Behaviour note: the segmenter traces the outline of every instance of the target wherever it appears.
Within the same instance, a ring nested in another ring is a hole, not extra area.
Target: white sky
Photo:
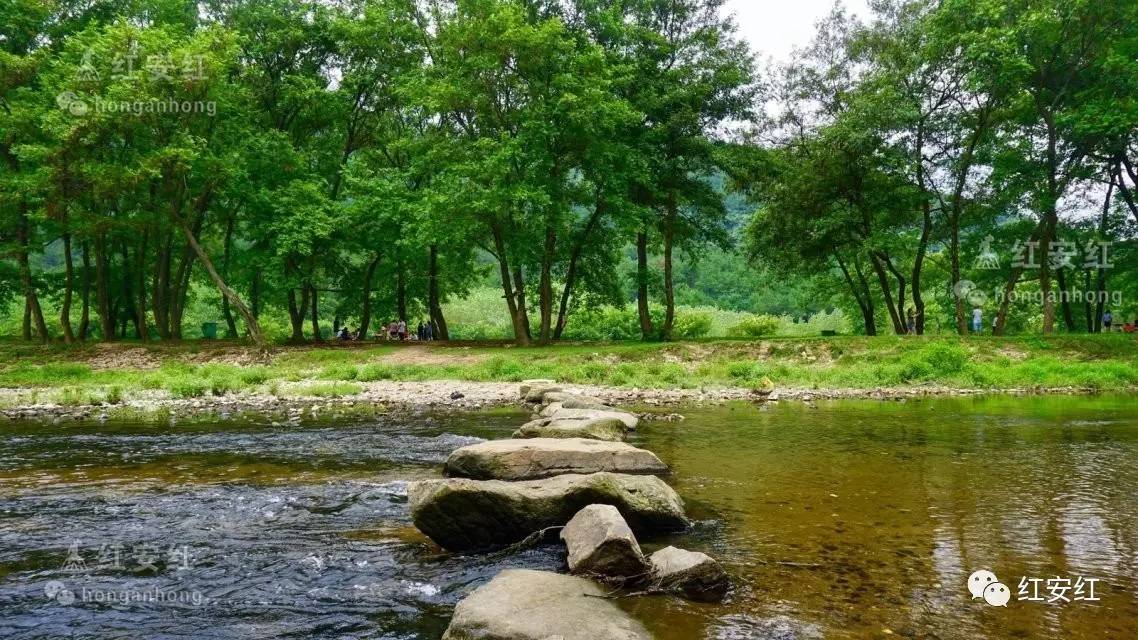
[[[773,58],[777,61],[787,61],[794,47],[805,46],[812,40],[816,22],[829,13],[834,4],[834,0],[727,0],[726,8],[735,14],[740,36],[750,42],[752,51],[756,53],[761,68],[767,57]],[[848,11],[859,16],[868,16],[868,0],[842,0]]]

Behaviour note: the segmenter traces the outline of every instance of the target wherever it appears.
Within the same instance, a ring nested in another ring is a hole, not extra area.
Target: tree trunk
[[[195,257],[195,251],[188,241],[183,248],[182,256],[172,287],[173,291],[170,297],[170,331],[173,338],[182,339],[182,323]],[[196,238],[201,235],[205,217],[199,210],[194,217],[194,221],[189,234]]]
[[[31,318],[31,308],[26,297],[25,299],[24,310],[22,320],[22,338],[26,341],[31,341],[32,337]]]
[[[262,350],[267,350],[267,343],[257,320],[235,291],[230,288],[216,271],[212,262],[197,241],[190,228],[182,221],[180,225],[187,241],[207,272],[208,275],[223,296],[229,299],[231,304],[235,307],[244,320],[251,338],[256,346]]]
[[[74,268],[72,254],[72,244],[70,232],[66,229],[67,223],[65,211],[63,222],[65,229],[62,237],[63,245],[65,271],[64,288],[61,304],[60,319],[64,341],[69,344],[74,342],[75,336],[71,321],[72,294],[74,283]]]
[[[251,286],[251,311],[254,317],[259,319],[261,304],[260,306],[261,294],[261,287],[262,271],[259,269],[255,269],[253,274]]]
[[[902,320],[898,315],[897,309],[892,296],[891,288],[885,268],[876,252],[871,252],[870,256],[871,264],[878,279],[887,308],[896,334],[901,335],[905,332]]]
[[[499,224],[493,223],[491,229],[499,266],[499,274],[512,324],[516,343],[520,346],[529,346],[528,329],[525,325],[519,313],[519,307],[512,285],[509,265],[501,229]]]
[[[1096,305],[1093,305],[1089,295],[1084,297],[1084,303],[1083,305],[1085,325],[1088,333],[1098,333],[1100,330],[1099,324],[1095,322],[1095,309]],[[1084,269],[1084,290],[1089,293],[1094,290],[1092,282],[1090,269]]]
[[[894,276],[898,283],[897,314],[898,318],[902,325],[902,333],[908,334],[908,329],[906,309],[905,305],[906,297],[907,283],[904,277],[893,263],[891,256],[883,253],[882,259],[887,268]]]
[[[309,292],[309,299],[311,306],[311,315],[310,319],[313,336],[313,340],[317,342],[322,342],[323,338],[320,331],[318,313],[318,300],[319,294],[317,288],[309,282],[308,286]]]
[[[127,240],[123,239],[120,245],[120,251],[122,263],[121,272],[121,283],[122,299],[126,314],[127,321],[134,324],[135,330],[135,338],[140,340],[143,336],[143,328],[140,322],[133,290],[134,285],[131,278],[131,267]],[[123,336],[125,339],[126,335],[124,328]]]
[[[556,235],[552,227],[547,227],[546,231],[539,285],[539,309],[540,317],[539,344],[548,345],[552,336],[552,309],[553,303],[552,280],[552,266],[556,245]]]
[[[227,222],[224,240],[223,250],[222,271],[223,277],[227,279],[230,277],[229,269],[232,247],[232,240],[235,216],[230,216]],[[235,340],[238,336],[235,319],[228,298],[222,295],[222,308],[223,316],[227,326],[227,338]]]
[[[675,317],[674,285],[673,276],[673,262],[672,258],[675,226],[677,215],[677,207],[676,194],[674,190],[669,195],[667,218],[662,231],[663,249],[663,257],[664,263],[663,268],[665,308],[665,315],[663,327],[661,331],[661,338],[666,341],[672,340]]]
[[[79,340],[84,341],[88,338],[90,315],[90,286],[91,274],[88,242],[84,240],[81,244],[82,279],[81,300],[81,316],[77,333]]]
[[[1006,329],[1007,312],[1016,287],[1023,271],[1023,267],[1015,267],[1005,285],[1004,294],[1001,300],[995,324],[993,330],[993,334],[999,336],[1005,335]]]
[[[113,341],[115,337],[115,319],[113,315],[109,287],[109,269],[106,244],[107,243],[105,231],[100,231],[96,239],[95,247],[96,267],[96,291],[97,311],[100,317],[100,327],[103,341]]]
[[[406,321],[407,315],[407,304],[405,267],[402,255],[398,255],[396,263],[396,300],[398,321]]]
[[[1051,247],[1057,228],[1057,211],[1059,192],[1057,173],[1060,169],[1057,151],[1057,141],[1058,135],[1050,113],[1043,113],[1048,131],[1047,150],[1048,188],[1042,213],[1043,229],[1040,241],[1040,286],[1042,295],[1043,317],[1043,334],[1054,333],[1055,303],[1052,293]]]
[[[1056,273],[1059,292],[1062,297],[1061,304],[1061,308],[1065,325],[1069,333],[1074,333],[1076,330],[1073,313],[1070,303],[1070,294],[1064,268],[1058,268]]]
[[[961,280],[960,255],[960,225],[963,212],[963,193],[966,186],[969,172],[975,157],[975,151],[985,135],[988,128],[991,105],[987,103],[978,111],[976,124],[963,153],[956,174],[950,214],[950,256],[952,281],[949,286],[953,291]],[[963,298],[954,295],[954,314],[959,335],[967,335],[968,329]],[[914,281],[914,287],[918,286]]]
[[[959,214],[953,213],[950,220],[950,247],[951,279],[950,288],[955,292],[957,285],[961,280],[961,272],[959,256],[959,235],[960,227]],[[963,336],[968,334],[967,322],[965,312],[964,301],[960,295],[954,295],[954,315],[958,334]]]
[[[298,305],[295,287],[290,287],[288,291],[288,308],[292,333],[290,341],[299,344],[305,341],[303,333],[303,323],[307,313],[308,303],[308,288],[301,284],[302,297]]]
[[[381,257],[377,251],[366,267],[363,281],[362,296],[362,304],[361,317],[359,329],[359,340],[365,340],[370,327],[371,315],[371,294],[374,276]]]
[[[173,237],[170,231],[164,229],[159,232],[159,243],[152,281],[153,282],[151,300],[156,326],[160,339],[167,340],[172,337],[170,326],[170,283]]]
[[[1128,208],[1131,212],[1136,222],[1138,222],[1138,204],[1131,190],[1126,184],[1125,179],[1121,174],[1122,168],[1125,168],[1128,175],[1131,179],[1133,184],[1138,184],[1138,176],[1129,160],[1124,157],[1119,161],[1118,178],[1118,184],[1119,190]]]
[[[28,218],[28,205],[26,199],[22,198],[19,205],[19,216],[17,232],[18,238],[18,262],[21,284],[25,298],[25,306],[29,315],[28,329],[25,333],[25,338],[30,340],[30,330],[33,322],[40,341],[46,343],[50,337],[32,278],[29,258],[30,224]]]
[[[441,308],[441,304],[438,281],[439,277],[437,260],[438,256],[437,245],[432,244],[429,249],[428,307],[429,319],[432,325],[432,334],[435,340],[449,341],[449,331]]]
[[[839,255],[834,254],[839,266],[862,315],[864,328],[867,336],[873,336],[877,334],[875,323],[875,313],[872,300],[867,283],[861,273],[860,267],[856,267],[859,281],[855,282],[846,265]]]
[[[925,181],[923,158],[923,129],[921,129],[918,138],[917,146],[918,152],[917,164],[918,184],[920,190],[922,202],[921,206],[922,222],[921,232],[911,273],[912,296],[914,308],[914,330],[917,335],[924,335],[925,311],[925,304],[923,299],[921,279],[923,267],[932,228],[932,218],[931,203]]]
[[[143,229],[141,244],[137,256],[136,280],[135,285],[138,291],[136,315],[141,340],[146,341],[150,338],[147,316],[147,298],[145,282],[146,264],[146,258],[148,251],[149,227]]]
[[[514,289],[516,293],[518,302],[518,312],[521,323],[524,329],[527,340],[532,342],[532,336],[525,294],[525,283],[522,270],[520,266],[516,265],[513,268]]]
[[[654,339],[654,330],[649,308],[648,295],[648,271],[647,234],[644,230],[637,234],[637,301],[642,339],[646,341]]]
[[[553,340],[560,340],[565,329],[572,291],[576,280],[578,264],[584,248],[597,224],[607,210],[607,204],[600,189],[598,189],[595,207],[582,230],[575,240],[571,251],[559,307],[558,314],[553,336]]]
[[[1094,290],[1095,302],[1094,314],[1092,318],[1093,323],[1088,323],[1088,331],[1100,334],[1102,327],[1102,317],[1105,310],[1105,298],[1107,282],[1105,265],[1101,263],[1102,256],[1098,256],[1099,265],[1097,270],[1096,286]],[[1112,202],[1115,184],[1113,180],[1108,186],[1108,190],[1104,202],[1098,230],[1100,239],[1107,237],[1109,221],[1110,206]],[[1123,185],[1125,179],[1120,170],[1117,174],[1118,182]],[[1135,212],[1136,220],[1138,220],[1138,212]],[[1089,270],[1087,278],[1089,286]]]

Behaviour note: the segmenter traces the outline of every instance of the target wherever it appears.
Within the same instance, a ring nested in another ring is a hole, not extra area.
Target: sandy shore
[[[474,382],[449,380],[415,382],[380,381],[360,384],[362,393],[336,398],[309,397],[289,394],[290,385],[282,385],[280,395],[245,393],[187,399],[173,398],[160,391],[148,392],[112,405],[65,405],[32,403],[30,389],[0,389],[0,400],[6,407],[0,414],[9,420],[69,420],[146,419],[148,414],[174,421],[184,418],[214,417],[222,420],[241,416],[262,415],[292,422],[302,418],[348,414],[384,413],[392,411],[465,410],[519,405],[518,384],[513,382]],[[987,395],[1091,395],[1096,390],[1074,387],[1031,389],[970,389],[933,386],[863,389],[778,389],[766,397],[746,388],[672,389],[618,388],[565,384],[565,391],[593,396],[615,405],[640,408],[649,414],[668,413],[668,408],[697,404],[714,404],[734,401],[775,402],[779,401],[810,402],[820,400],[865,399],[892,401],[932,397],[963,397]]]

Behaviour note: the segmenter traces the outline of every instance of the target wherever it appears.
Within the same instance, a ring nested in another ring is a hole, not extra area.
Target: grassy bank
[[[776,386],[812,389],[862,389],[931,386],[989,390],[1073,387],[1114,390],[1138,386],[1138,339],[1118,334],[1074,337],[960,338],[859,337],[771,339],[758,341],[704,341],[663,344],[572,344],[523,349],[505,345],[338,345],[278,348],[264,358],[241,345],[222,342],[188,342],[174,345],[110,344],[40,346],[11,342],[0,344],[0,386],[9,390],[4,403],[115,404],[137,397],[191,398],[209,395],[254,394],[337,397],[359,394],[368,382],[383,380],[410,381],[444,379],[514,382],[528,378],[553,378],[570,383],[642,388],[755,387],[770,379]]]

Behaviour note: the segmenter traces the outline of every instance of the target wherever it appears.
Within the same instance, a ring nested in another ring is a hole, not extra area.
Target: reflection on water
[[[1032,398],[894,403],[845,403],[688,409],[686,422],[646,422],[634,443],[654,450],[676,470],[670,480],[685,499],[697,525],[684,535],[644,542],[647,551],[669,543],[709,552],[724,561],[737,586],[727,604],[709,605],[658,597],[619,600],[663,640],[779,638],[1130,638],[1138,624],[1138,413],[1129,399]],[[0,637],[438,638],[456,601],[505,567],[561,568],[563,551],[555,544],[505,559],[444,556],[409,525],[404,481],[438,474],[438,464],[450,450],[479,438],[505,437],[523,416],[422,416],[351,425],[299,427],[0,426]],[[1096,577],[1098,602],[1051,604],[1013,600],[1006,610],[971,600],[964,583],[969,572],[988,567],[1015,591],[1020,577]],[[83,565],[67,561],[73,546]]]

